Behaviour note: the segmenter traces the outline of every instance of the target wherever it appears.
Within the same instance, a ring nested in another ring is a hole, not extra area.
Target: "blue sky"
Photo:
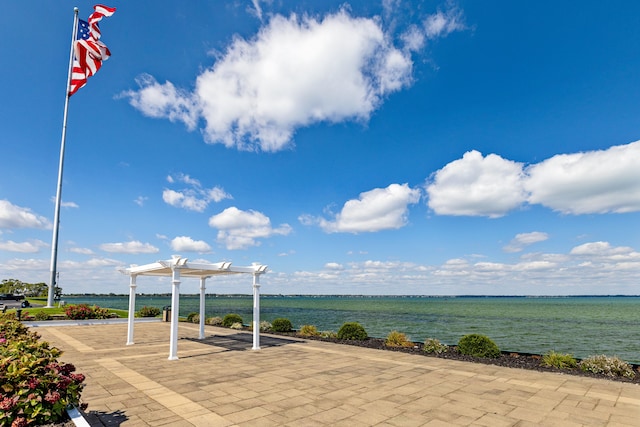
[[[229,261],[241,266],[260,261],[271,269],[261,280],[263,293],[303,294],[540,295],[597,294],[639,294],[640,260],[640,59],[640,6],[633,2],[598,2],[422,1],[260,1],[172,2],[112,2],[117,13],[101,22],[102,38],[113,54],[100,71],[70,99],[58,260],[59,282],[65,292],[128,292],[128,280],[118,269],[182,255],[192,260]],[[26,1],[6,4],[0,17],[2,178],[0,182],[0,277],[48,283],[55,195],[66,76],[74,5],[86,20],[94,3]],[[251,293],[248,279],[231,277],[209,283],[209,292]],[[140,279],[139,292],[170,292],[167,280]],[[182,291],[196,293],[198,284],[185,280]]]

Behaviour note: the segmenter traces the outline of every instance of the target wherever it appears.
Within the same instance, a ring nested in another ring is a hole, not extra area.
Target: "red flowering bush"
[[[91,306],[84,304],[78,304],[76,305],[70,305],[65,308],[65,313],[68,318],[72,320],[97,319],[104,319],[109,318],[109,313],[108,309],[99,307],[95,305]]]
[[[75,366],[57,361],[62,352],[45,341],[39,341],[39,335],[30,331],[14,318],[0,317],[0,427],[36,425],[58,422],[65,416],[65,409],[70,405],[78,405],[85,378],[83,374],[75,373]]]

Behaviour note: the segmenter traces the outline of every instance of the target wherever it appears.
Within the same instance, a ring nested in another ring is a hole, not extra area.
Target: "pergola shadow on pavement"
[[[251,335],[246,333],[236,333],[238,334],[224,335],[215,335],[207,337],[203,339],[198,339],[186,337],[185,340],[194,341],[207,345],[224,348],[228,350],[237,351],[244,351],[252,349]],[[261,348],[279,347],[290,344],[298,344],[306,341],[301,340],[296,340],[278,337],[264,336],[261,337]]]
[[[260,333],[259,276],[267,271],[267,265],[255,264],[249,267],[237,267],[228,262],[211,263],[201,262],[188,262],[188,258],[183,258],[178,255],[173,255],[172,259],[139,266],[135,265],[120,271],[130,276],[130,286],[127,345],[134,345],[134,323],[137,276],[163,276],[172,278],[171,322],[169,360],[177,360],[178,323],[179,317],[179,301],[181,277],[200,278],[199,340],[204,339],[205,311],[205,302],[206,280],[214,276],[236,274],[251,274],[253,278],[253,350],[260,350]]]

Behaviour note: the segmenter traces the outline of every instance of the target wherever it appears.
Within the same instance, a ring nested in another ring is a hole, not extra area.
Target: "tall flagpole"
[[[58,176],[53,229],[52,248],[51,257],[50,280],[48,290],[47,307],[54,307],[54,296],[56,283],[57,267],[57,257],[58,241],[59,221],[61,201],[63,173],[65,144],[66,138],[67,116],[68,110],[69,98],[74,52],[74,44],[77,35],[78,19],[78,8],[74,7],[74,19],[69,59],[69,63],[63,119]]]

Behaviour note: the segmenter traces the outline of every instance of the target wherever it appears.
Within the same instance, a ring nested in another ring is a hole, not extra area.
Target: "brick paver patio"
[[[198,325],[180,323],[177,361],[169,361],[169,323],[136,323],[135,345],[126,346],[126,324],[78,326],[51,326],[34,328],[43,338],[64,351],[61,360],[74,364],[87,378],[82,400],[89,403],[87,418],[91,425],[102,426],[372,426],[640,426],[640,385],[460,362],[309,340],[301,340],[262,335],[260,351],[251,351],[251,334],[207,326],[205,341],[197,340]]]

